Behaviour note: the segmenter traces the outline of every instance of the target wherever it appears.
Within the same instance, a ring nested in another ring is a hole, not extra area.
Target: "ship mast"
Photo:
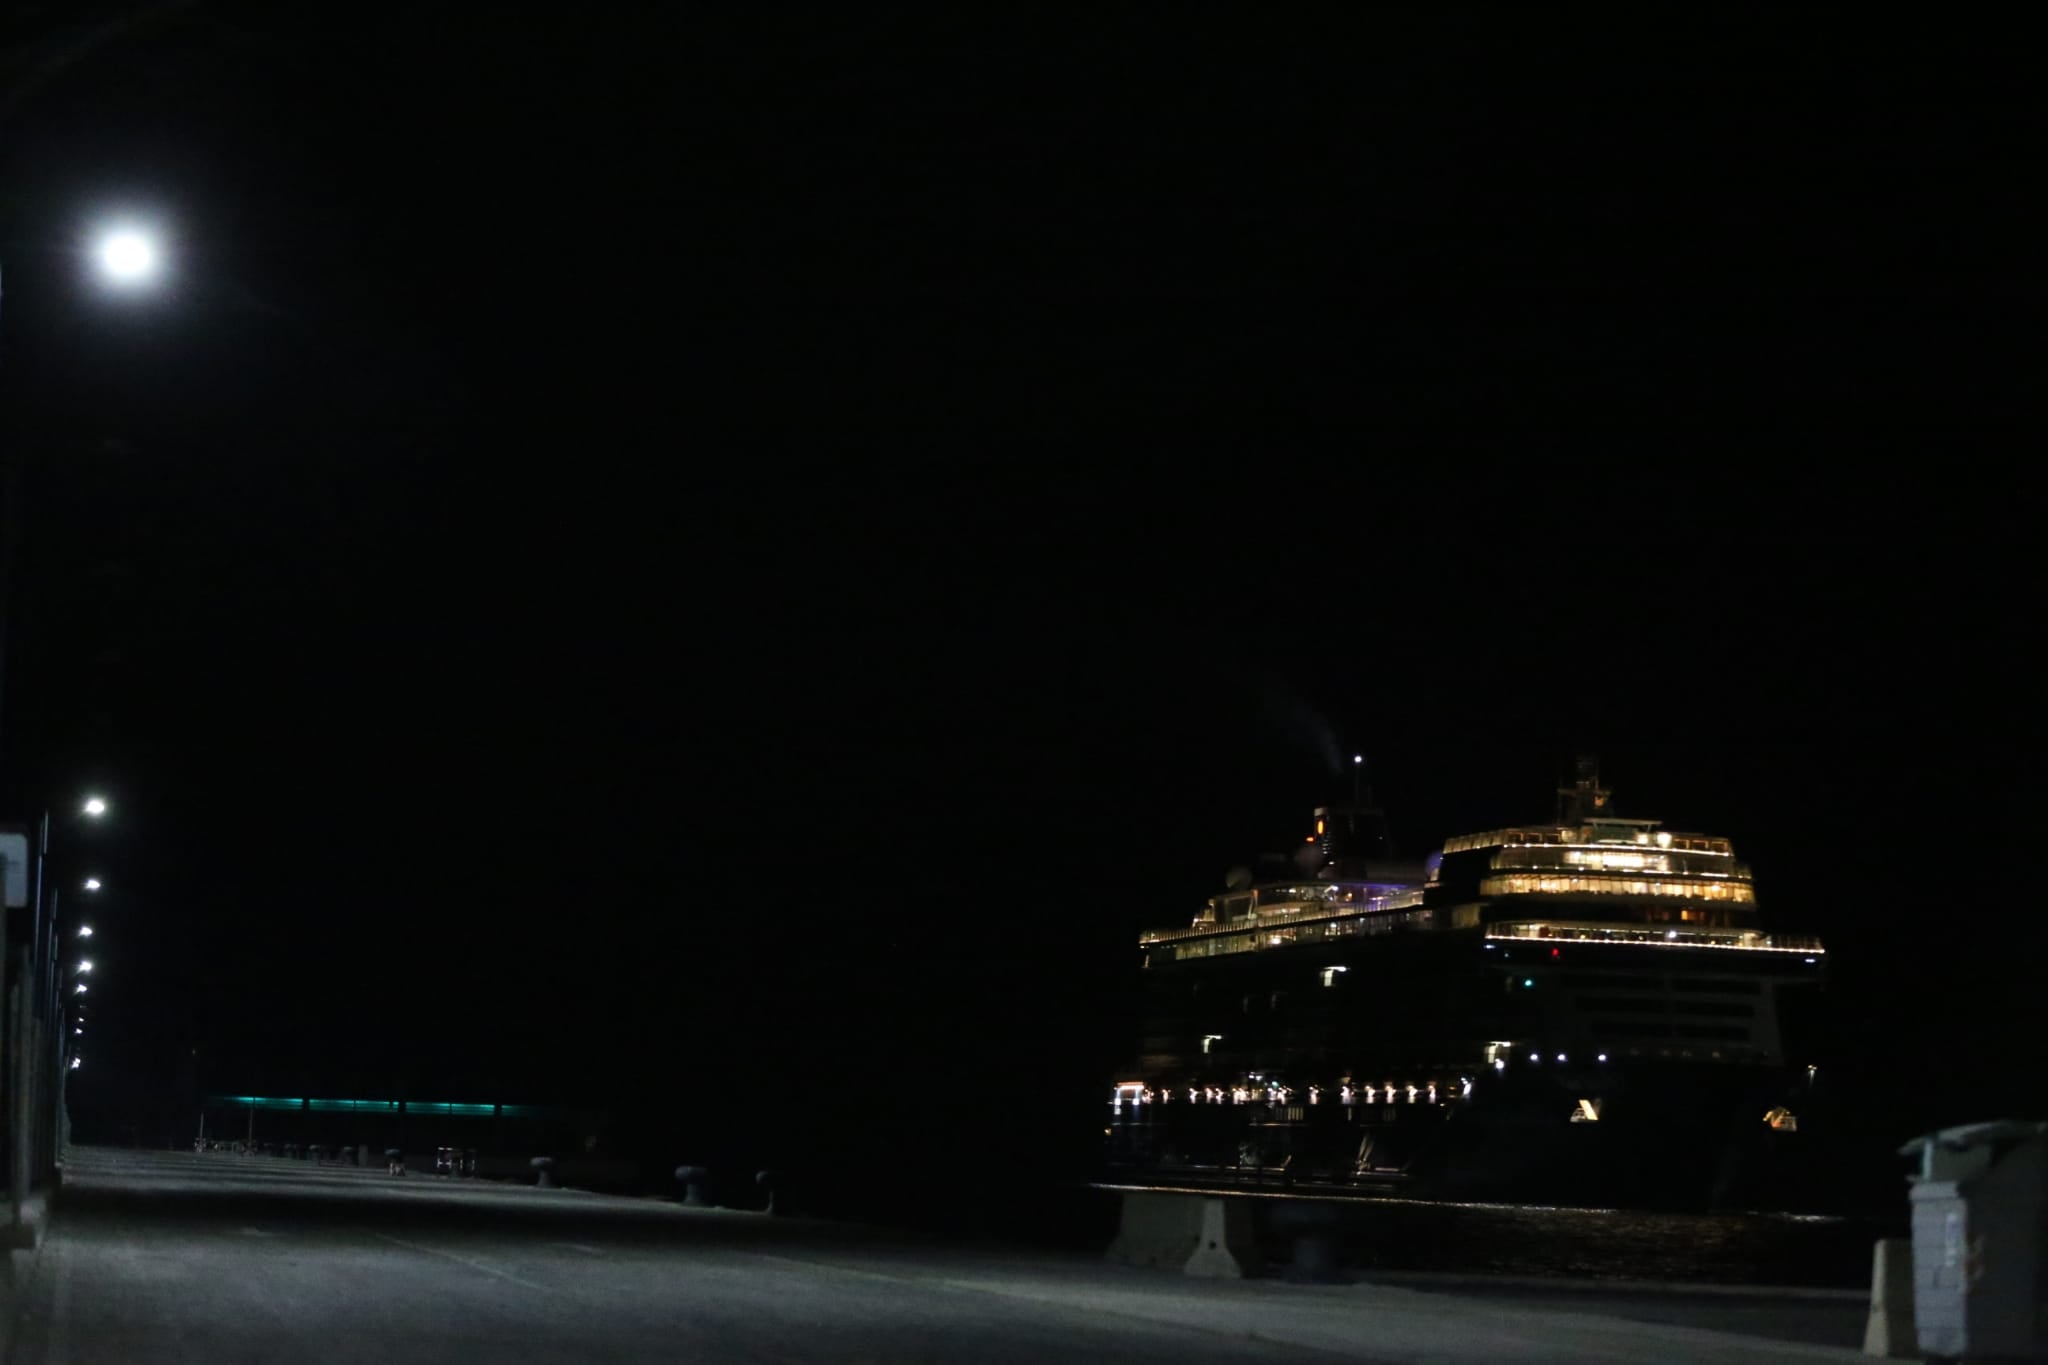
[[[1576,759],[1573,785],[1559,787],[1556,820],[1558,826],[1575,826],[1602,815],[1610,814],[1611,790],[1601,785],[1597,756],[1581,755]]]
[[[1323,877],[1363,877],[1372,866],[1395,856],[1390,830],[1365,781],[1365,760],[1362,754],[1353,755],[1353,795],[1350,804],[1316,808],[1316,831],[1324,861]]]

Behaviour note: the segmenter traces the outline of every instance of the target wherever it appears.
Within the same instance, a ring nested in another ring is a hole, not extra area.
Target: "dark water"
[[[1896,1225],[1877,1220],[1765,1214],[1702,1215],[1534,1207],[1363,1201],[1342,1211],[1340,1229],[1345,1263],[1356,1268],[1787,1286],[1866,1288],[1870,1282],[1872,1246],[1880,1237],[1905,1235],[1904,1202]]]
[[[1903,1192],[1897,1221],[1776,1214],[1694,1214],[1364,1198],[1331,1200],[1252,1196],[1262,1244],[1274,1258],[1284,1261],[1303,1217],[1330,1220],[1344,1266],[1355,1271],[1415,1271],[1798,1287],[1868,1288],[1874,1241],[1907,1233]],[[1115,1235],[1122,1195],[1110,1188],[995,1185],[939,1193],[897,1190],[886,1200],[853,1200],[835,1210],[816,1210],[981,1241],[1033,1245],[1084,1253],[1100,1252]]]

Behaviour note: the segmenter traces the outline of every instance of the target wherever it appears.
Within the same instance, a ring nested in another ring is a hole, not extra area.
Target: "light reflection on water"
[[[1856,1287],[1868,1284],[1871,1247],[1876,1238],[1898,1230],[1856,1219],[1756,1213],[1702,1215],[1621,1210],[1373,1200],[1345,1213],[1346,1242],[1356,1264],[1388,1269],[1725,1283]]]
[[[1882,1220],[1777,1212],[1695,1214],[1584,1207],[1422,1200],[1397,1195],[1338,1200],[1346,1264],[1366,1269],[1646,1280],[1703,1283],[1868,1288],[1873,1243],[1881,1237],[1905,1235],[1904,1210],[1895,1226]],[[1271,1191],[1243,1193],[1269,1216],[1282,1204],[1314,1197]]]

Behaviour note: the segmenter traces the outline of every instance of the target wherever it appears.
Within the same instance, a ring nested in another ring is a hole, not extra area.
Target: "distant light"
[[[82,807],[83,812],[86,816],[97,818],[102,816],[108,811],[108,803],[103,799],[96,796],[85,800]]]
[[[88,986],[81,982],[75,988],[75,994],[83,994],[88,992]]]
[[[1305,842],[1311,844],[1315,842],[1315,836],[1305,836]]]
[[[71,1060],[70,1069],[79,1069],[82,1063],[82,1059],[75,1057]]]
[[[1362,755],[1354,755],[1354,765],[1362,765],[1363,759]]]
[[[1505,1059],[1501,1058],[1496,1058],[1493,1064],[1496,1071],[1499,1072],[1504,1071],[1506,1064]]]
[[[96,878],[87,878],[83,884],[83,889],[89,892],[96,892],[102,888],[102,884],[100,880]]]
[[[1533,978],[1524,978],[1522,984],[1525,989],[1532,989],[1534,984]]]
[[[93,964],[90,959],[80,960],[77,970],[82,973],[90,973],[93,969]]]
[[[110,231],[100,241],[97,252],[101,274],[110,282],[123,285],[144,284],[155,276],[160,264],[160,256],[156,241],[144,233],[133,228]]]
[[[1529,1061],[1532,1063],[1536,1063],[1540,1064],[1540,1055],[1533,1052],[1529,1056]]]
[[[1812,964],[1816,963],[1817,959],[1813,957],[1807,957],[1802,960],[1807,964]]]
[[[74,1036],[82,1036],[83,1032],[82,1028],[74,1028]]]
[[[1679,936],[1677,930],[1670,930],[1666,932],[1665,937],[1667,941],[1676,941]]]
[[[1597,1062],[1604,1063],[1608,1061],[1608,1054],[1603,1052],[1597,1055]]]
[[[1567,1060],[1567,1056],[1563,1053],[1558,1053],[1556,1059],[1558,1063],[1565,1063]]]
[[[92,936],[94,932],[90,925],[81,925],[77,932],[79,937],[88,938]]]

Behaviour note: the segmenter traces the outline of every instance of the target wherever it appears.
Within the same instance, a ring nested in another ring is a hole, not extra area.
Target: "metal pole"
[[[4,1136],[5,1155],[11,1171],[15,1138],[12,1121],[14,1109],[12,1087],[19,1084],[16,1068],[9,1063],[9,1045],[13,1042],[12,1031],[14,1026],[9,1007],[13,998],[8,988],[7,972],[13,956],[6,948],[7,898],[0,894],[0,1077],[4,1077],[4,1084],[0,1084],[0,1136]],[[21,1211],[19,1196],[10,1177],[8,1183],[13,1227],[19,1228]]]
[[[60,1138],[54,1119],[46,1124],[44,1110],[47,1105],[52,1115],[60,1111],[65,1054],[60,941],[56,932],[62,892],[48,872],[51,816],[47,806],[42,814],[35,900],[36,935],[31,960],[43,959],[34,975],[36,999],[31,1002],[31,1016],[40,1014],[54,1036],[55,1061],[50,1058],[52,1047],[36,1047],[36,1083],[26,1131],[34,1133],[34,1166],[30,1183],[54,1175]],[[55,1065],[58,1074],[54,1077],[44,1074],[45,1064]]]
[[[9,610],[17,529],[21,519],[19,509],[23,484],[18,460],[4,446],[0,446],[0,739],[4,739],[5,699],[5,683]],[[0,745],[0,757],[4,757],[4,745]]]
[[[43,904],[48,881],[47,866],[49,855],[51,818],[49,809],[45,807],[39,820],[34,862],[34,885],[32,891],[33,921],[39,928],[43,919]],[[4,667],[4,658],[0,658],[0,667]]]
[[[5,681],[8,650],[8,627],[12,580],[21,520],[20,506],[25,489],[24,458],[15,455],[0,443],[0,740],[5,738]],[[4,744],[0,744],[0,771],[4,771]]]
[[[42,1174],[46,1181],[54,1181],[62,1159],[66,1139],[65,1120],[69,1065],[71,1052],[70,1035],[63,1032],[69,1025],[69,1007],[61,993],[61,976],[50,1002],[51,1026],[54,1033],[53,1045],[45,1048],[45,1056],[55,1068],[50,1110],[46,1125],[48,1147]],[[54,915],[49,933],[53,956],[61,956],[61,941]]]
[[[30,995],[29,954],[25,947],[20,954],[21,966],[17,973],[10,1000],[14,1036],[10,1050],[13,1074],[12,1093],[9,1097],[10,1159],[10,1199],[16,1228],[20,1227],[22,1208],[27,1196],[30,1081],[33,1062],[28,1024]]]

